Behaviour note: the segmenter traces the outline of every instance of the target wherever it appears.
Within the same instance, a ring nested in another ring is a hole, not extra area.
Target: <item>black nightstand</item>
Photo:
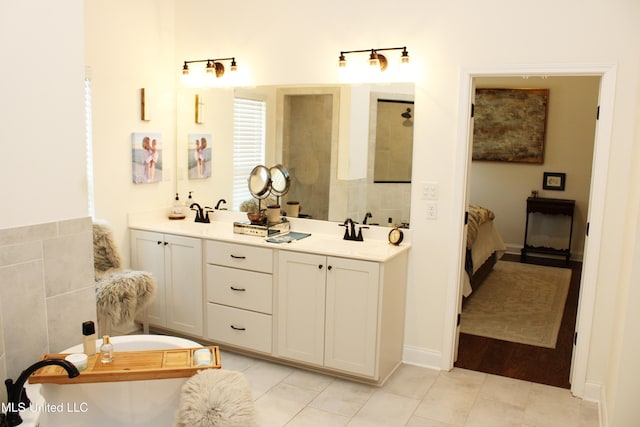
[[[524,243],[523,249],[521,251],[521,262],[526,262],[527,258],[527,254],[534,253],[549,255],[560,256],[564,257],[568,266],[570,259],[570,255],[575,204],[576,200],[532,197],[527,198],[526,215],[526,221]],[[568,247],[564,248],[558,248],[539,246],[532,246],[528,244],[529,215],[533,213],[539,213],[547,215],[564,215],[569,216],[571,220],[570,225]]]

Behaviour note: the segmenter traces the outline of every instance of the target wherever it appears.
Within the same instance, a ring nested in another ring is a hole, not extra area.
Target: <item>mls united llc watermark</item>
[[[40,412],[49,413],[60,413],[64,412],[69,413],[83,413],[88,412],[88,403],[83,402],[47,403],[49,402],[41,403],[31,403],[30,406],[23,402],[17,403],[8,403],[2,402],[0,406],[3,413],[22,411]]]

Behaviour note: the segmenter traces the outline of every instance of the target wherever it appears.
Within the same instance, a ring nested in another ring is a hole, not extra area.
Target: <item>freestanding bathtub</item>
[[[24,416],[25,424],[29,426],[29,419],[34,419],[30,424],[36,426],[38,422],[41,427],[89,427],[141,426],[155,427],[172,426],[175,412],[178,407],[181,388],[188,378],[167,379],[83,384],[38,384],[28,385],[26,389],[38,412],[37,417]],[[131,335],[111,337],[115,351],[132,351],[198,347],[202,346],[193,341],[177,337],[158,335]],[[76,345],[60,353],[82,353],[82,345]],[[98,340],[97,345],[99,349],[102,340]],[[32,408],[22,412],[31,412]]]

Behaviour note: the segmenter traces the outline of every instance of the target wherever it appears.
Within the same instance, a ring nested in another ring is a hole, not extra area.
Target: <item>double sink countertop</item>
[[[166,216],[166,210],[129,214],[129,228],[139,230],[148,231],[234,243],[273,248],[277,249],[381,262],[385,262],[410,248],[410,230],[404,229],[404,241],[399,245],[391,245],[387,239],[390,227],[370,226],[362,231],[364,241],[343,240],[344,228],[336,222],[294,218],[287,218],[290,223],[292,232],[309,233],[308,237],[290,242],[278,243],[269,243],[265,237],[234,233],[233,222],[247,222],[246,213],[219,210],[210,213],[210,223],[196,223],[192,211],[184,220],[169,220]],[[356,224],[356,230],[361,224]]]

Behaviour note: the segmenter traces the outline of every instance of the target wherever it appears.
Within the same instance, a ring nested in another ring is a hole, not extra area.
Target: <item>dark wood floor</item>
[[[556,348],[552,349],[510,342],[465,334],[460,333],[458,359],[454,366],[467,369],[544,384],[565,388],[570,388],[569,378],[578,301],[582,263],[572,261],[570,266],[572,270],[571,281],[557,343]],[[536,264],[559,266],[555,260],[540,259]],[[506,254],[502,260],[519,262],[519,256]]]

